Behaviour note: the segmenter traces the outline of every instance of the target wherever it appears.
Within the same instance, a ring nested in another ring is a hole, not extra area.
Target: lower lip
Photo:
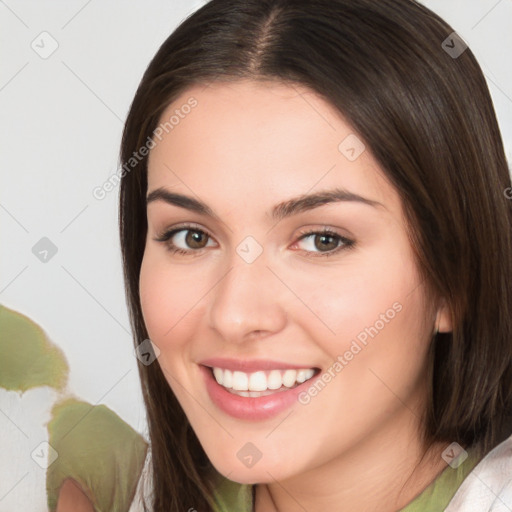
[[[296,402],[301,391],[310,385],[311,378],[298,386],[285,391],[280,391],[270,395],[258,397],[245,397],[234,394],[228,391],[222,386],[218,384],[214,377],[210,368],[200,365],[200,369],[203,374],[208,393],[213,403],[226,413],[235,418],[255,421],[260,420],[264,420],[275,416],[289,407]]]

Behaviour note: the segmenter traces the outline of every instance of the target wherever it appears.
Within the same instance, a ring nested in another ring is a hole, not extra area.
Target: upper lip
[[[300,369],[317,368],[307,364],[301,365],[291,364],[287,362],[272,360],[248,360],[225,358],[210,358],[202,361],[199,364],[210,367],[216,367],[233,371],[240,371],[248,373],[250,372],[279,369]]]

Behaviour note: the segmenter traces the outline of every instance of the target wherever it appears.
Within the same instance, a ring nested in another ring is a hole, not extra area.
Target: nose
[[[285,305],[286,295],[286,287],[267,266],[266,259],[261,255],[256,261],[249,263],[244,261],[235,254],[231,262],[231,266],[212,291],[208,311],[209,325],[224,341],[234,343],[241,343],[248,340],[270,335],[278,332],[286,326],[287,317]]]

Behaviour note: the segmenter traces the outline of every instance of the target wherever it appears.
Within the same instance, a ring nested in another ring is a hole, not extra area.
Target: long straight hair
[[[454,53],[463,48],[453,29],[429,9],[411,0],[212,0],[183,21],[162,45],[147,68],[136,93],[125,124],[120,155],[123,165],[151,138],[167,105],[193,85],[244,79],[272,81],[306,86],[336,108],[357,132],[400,195],[405,212],[409,236],[421,272],[432,298],[445,297],[452,316],[453,332],[433,335],[428,351],[428,397],[420,435],[427,446],[440,441],[453,442],[486,453],[511,432],[505,416],[512,407],[512,203],[504,192],[512,185],[494,107],[482,72],[470,48]],[[213,510],[211,475],[215,472],[158,364],[138,365],[149,426],[154,511]],[[127,299],[136,346],[148,337],[141,310],[138,283],[146,236],[147,157],[142,157],[123,175],[120,190],[120,231]]]

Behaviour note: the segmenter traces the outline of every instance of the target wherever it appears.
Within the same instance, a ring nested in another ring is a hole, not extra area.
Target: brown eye
[[[331,235],[327,235],[321,234],[323,235],[315,235],[314,240],[315,240],[314,244],[315,248],[319,249],[320,251],[329,250],[333,250],[338,247],[339,241],[335,236]]]
[[[197,230],[196,231],[192,230],[185,230],[189,233],[185,237],[185,242],[190,248],[195,249],[200,249],[204,247],[207,241],[208,237],[204,232]]]
[[[183,226],[167,231],[155,239],[156,241],[164,243],[172,253],[187,254],[191,254],[198,253],[207,246],[211,239],[210,235],[198,228],[185,226]]]
[[[303,232],[301,236],[296,243],[298,245],[304,241],[303,246],[303,252],[308,256],[330,256],[336,254],[342,250],[351,248],[356,242],[329,230],[320,231],[311,231]]]

